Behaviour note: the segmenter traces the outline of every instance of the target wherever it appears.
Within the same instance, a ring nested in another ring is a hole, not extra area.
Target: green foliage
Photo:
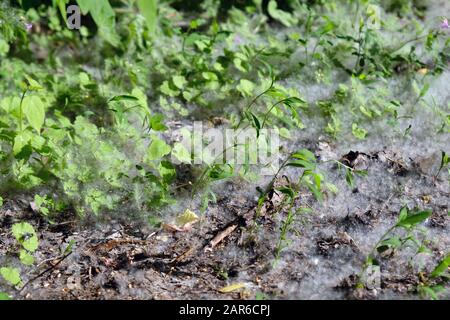
[[[99,28],[99,34],[113,46],[119,46],[119,37],[116,32],[116,17],[115,13],[108,0],[99,0],[94,2],[89,0],[77,0],[77,2],[80,7],[81,12],[85,15],[89,12]]]
[[[1,292],[0,293],[0,301],[2,301],[11,300],[10,296],[8,294]]]
[[[12,227],[12,234],[20,245],[21,247],[18,251],[18,256],[21,263],[25,266],[31,266],[34,264],[35,260],[32,254],[38,249],[39,241],[36,233],[32,225],[26,222],[21,222],[19,223],[15,223]],[[13,267],[0,267],[0,276],[8,283],[13,286],[21,286],[22,284],[21,272],[19,268]],[[0,300],[10,300],[10,296],[8,294],[0,292]]]
[[[442,122],[441,133],[450,129],[450,116],[444,106],[428,103],[432,78],[448,68],[450,42],[444,32],[418,23],[416,15],[419,10],[407,1],[380,1],[384,16],[379,20],[368,1],[339,2],[335,1],[246,1],[228,9],[223,1],[198,1],[191,7],[178,1],[137,0],[129,1],[53,0],[51,5],[42,4],[35,6],[29,1],[20,1],[22,10],[2,2],[0,6],[0,178],[7,193],[34,192],[33,210],[48,218],[64,209],[77,212],[80,216],[108,214],[145,214],[156,226],[160,220],[155,215],[163,205],[173,203],[180,189],[188,188],[193,197],[199,196],[203,212],[216,198],[212,186],[218,181],[239,177],[250,181],[256,175],[248,159],[242,167],[212,158],[203,164],[172,135],[173,126],[193,120],[212,122],[220,119],[222,128],[255,129],[255,139],[243,146],[249,149],[263,140],[264,129],[274,129],[285,139],[295,138],[300,130],[311,125],[306,119],[320,119],[321,131],[335,139],[365,139],[372,136],[371,123],[385,121],[396,129],[416,106],[429,105]],[[258,215],[274,193],[281,195],[282,203],[273,213],[282,215],[279,241],[274,250],[277,259],[289,243],[297,215],[309,211],[305,208],[295,211],[294,202],[300,203],[299,192],[308,192],[320,203],[331,193],[337,193],[337,187],[327,182],[319,161],[311,151],[302,149],[284,156],[286,160],[258,199]],[[407,243],[424,248],[414,232],[421,222],[431,216],[429,211],[416,212],[405,208],[400,213],[400,219],[377,244],[367,261],[373,264],[382,253],[399,250]],[[32,226],[24,222],[13,226],[13,234],[20,245],[17,255],[24,265],[32,265],[39,242]],[[95,25],[85,24],[79,32],[65,29],[66,5],[77,2],[84,16],[90,14]],[[349,186],[354,189],[358,177],[364,177],[368,173],[337,162]],[[319,101],[297,88],[331,87],[337,82],[335,91],[323,95]],[[286,167],[298,169],[300,176],[296,182],[280,176]],[[435,178],[449,165],[449,156],[443,151],[440,167]],[[3,274],[17,284],[16,270],[5,268]],[[404,88],[396,90],[392,84],[408,79]],[[441,277],[445,259],[437,268],[434,278]],[[382,30],[373,29],[369,22],[374,20],[382,25]],[[404,98],[403,91],[413,89],[414,94]],[[181,173],[186,167],[189,171],[188,182]],[[183,165],[170,163],[171,155]],[[421,288],[431,294],[431,285]],[[411,134],[415,128],[410,127],[404,133]]]
[[[450,280],[449,265],[450,267],[450,256],[448,253],[440,262],[430,274],[425,276],[422,283],[417,287],[417,291],[421,296],[425,298],[429,298],[433,300],[438,300],[440,293],[445,291],[445,286]]]
[[[449,271],[450,261],[450,255],[447,255],[436,267],[432,272],[431,275],[432,278],[440,277],[444,277],[445,275],[449,280],[450,278],[448,272]]]
[[[20,271],[16,268],[11,268],[3,267],[1,268],[0,269],[0,274],[3,278],[5,280],[12,285],[15,286],[19,285],[22,281],[20,275]]]
[[[270,0],[268,4],[267,10],[271,17],[275,19],[287,27],[290,27],[296,24],[297,20],[293,15],[289,13],[282,10],[278,9],[276,0]]]
[[[41,99],[37,96],[28,96],[23,99],[22,106],[23,112],[27,119],[29,123],[37,132],[39,135],[45,120],[45,108],[43,103]]]
[[[20,17],[21,12],[15,8],[9,6],[8,1],[3,1],[0,4],[0,21],[3,21],[0,25],[0,42],[4,47],[5,45],[9,51],[8,43],[20,38],[23,40],[26,36],[26,27]]]
[[[25,249],[30,252],[35,252],[38,247],[38,239],[36,233],[34,229],[30,224],[25,222],[21,222],[21,223],[14,224],[12,228],[12,233],[16,239],[23,247]]]
[[[406,208],[403,208],[400,212],[400,216],[396,226],[398,227],[411,228],[422,222],[431,216],[432,212],[430,211],[423,211],[415,213],[413,213],[409,212]]]
[[[441,154],[441,162],[438,170],[435,176],[436,177],[438,177],[443,168],[449,167],[449,172],[450,174],[450,166],[449,166],[450,162],[450,158],[448,154],[446,152],[442,151]]]
[[[137,0],[137,3],[140,10],[141,14],[145,17],[148,29],[150,34],[154,34],[156,30],[157,18],[157,7],[158,1],[156,0]]]
[[[310,151],[306,149],[300,149],[289,156],[280,167],[269,184],[261,194],[258,200],[258,205],[256,213],[258,218],[261,214],[261,211],[266,201],[270,201],[270,199],[274,193],[282,195],[282,202],[273,214],[277,213],[286,212],[286,218],[282,221],[280,229],[280,235],[274,251],[275,259],[275,263],[279,260],[281,252],[290,244],[289,236],[292,232],[292,226],[297,216],[300,214],[311,212],[310,208],[302,207],[296,210],[294,207],[295,202],[299,197],[301,189],[305,188],[310,191],[317,201],[322,202],[327,191],[335,192],[336,188],[333,184],[325,182],[325,177],[318,168],[318,164],[316,156]],[[279,176],[285,167],[293,167],[303,171],[297,182],[289,181],[286,176],[287,183],[280,186],[274,186]],[[256,218],[253,227],[253,231],[257,229]]]
[[[369,267],[375,265],[379,266],[380,264],[377,256],[390,252],[389,257],[390,257],[396,252],[409,245],[410,245],[416,248],[416,254],[427,250],[425,243],[427,239],[421,240],[415,235],[417,234],[419,225],[431,216],[432,212],[428,211],[411,210],[407,207],[401,208],[397,222],[384,233],[375,245],[367,257],[363,268],[359,275],[359,282],[356,287],[364,288],[363,275]],[[421,289],[429,292],[433,291],[429,288],[424,287]]]

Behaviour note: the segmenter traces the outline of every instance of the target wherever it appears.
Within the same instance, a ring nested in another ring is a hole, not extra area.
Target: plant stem
[[[265,124],[267,120],[267,118],[271,111],[278,105],[284,102],[289,100],[291,98],[286,98],[277,102],[270,107],[268,111],[264,114],[264,118],[263,121],[261,125],[261,129],[263,129]]]
[[[23,101],[28,90],[28,85],[27,87],[23,93],[22,94],[20,102],[19,111],[19,129],[21,133],[23,130]]]
[[[362,277],[364,272],[366,271],[369,266],[368,261],[369,258],[373,258],[374,256],[374,254],[380,244],[397,226],[397,224],[395,224],[395,225],[389,228],[379,239],[375,245],[366,257],[366,262],[365,260],[364,266],[358,275],[358,285],[363,285],[361,282]]]

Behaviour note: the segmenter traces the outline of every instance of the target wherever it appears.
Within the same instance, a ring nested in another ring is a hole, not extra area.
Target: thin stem
[[[247,112],[251,109],[251,108],[256,102],[259,98],[265,94],[270,90],[273,88],[274,83],[274,79],[272,76],[271,81],[271,83],[269,87],[264,91],[257,95],[250,103],[244,111]]]
[[[293,97],[290,97],[288,98],[283,99],[272,105],[270,109],[265,113],[263,121],[261,125],[261,129],[265,127],[264,126],[267,120],[267,118],[271,111],[278,105],[286,101],[287,101]]]
[[[358,275],[358,284],[363,285],[361,282],[362,277],[364,272],[366,271],[369,266],[368,261],[369,258],[373,258],[374,256],[374,254],[378,247],[381,243],[397,226],[397,224],[395,224],[395,225],[389,228],[379,239],[368,255],[367,254],[366,260],[364,264],[364,266]]]
[[[388,51],[389,54],[395,53],[397,51],[401,49],[407,44],[411,42],[413,42],[427,37],[427,35],[423,35],[421,36],[417,36],[414,38],[408,40],[400,44],[400,45],[395,48]]]
[[[274,79],[272,76],[270,86],[265,90],[256,96],[247,106],[242,113],[243,113],[243,118],[242,116],[240,120],[236,127],[237,128],[241,125],[246,113],[247,113],[260,97],[267,93],[267,92],[273,88],[274,83]]]
[[[21,133],[23,130],[23,101],[26,94],[28,90],[28,85],[27,87],[23,93],[22,94],[20,102],[19,111],[19,129]]]
[[[346,165],[340,161],[333,159],[329,160],[320,162],[322,163],[326,163],[333,162],[337,163],[337,164],[342,166],[352,171],[355,171],[355,169],[351,167]]]

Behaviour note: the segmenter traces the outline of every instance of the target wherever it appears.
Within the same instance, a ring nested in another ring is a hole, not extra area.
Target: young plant
[[[318,171],[316,158],[312,152],[306,149],[300,149],[289,156],[282,164],[268,185],[259,197],[253,226],[251,230],[252,234],[258,227],[257,221],[261,214],[264,204],[268,201],[270,201],[275,193],[283,195],[282,201],[275,209],[274,214],[284,211],[288,214],[282,223],[280,229],[280,236],[274,249],[275,259],[275,263],[279,260],[282,250],[289,246],[288,234],[292,231],[292,226],[297,215],[304,212],[310,212],[309,208],[294,209],[294,206],[299,198],[301,189],[305,188],[311,192],[318,201],[323,202],[324,190],[335,191],[335,186],[329,183],[324,183],[324,176]],[[287,184],[280,185],[276,185],[277,180],[283,169],[290,167],[302,169],[302,173],[297,182],[292,182],[286,177]]]
[[[438,300],[441,292],[445,291],[445,284],[450,283],[450,254],[447,254],[434,269],[430,274],[426,276],[422,276],[422,282],[417,288],[418,293],[424,297],[428,297],[434,300]]]
[[[12,233],[15,238],[20,246],[18,253],[19,259],[21,263],[25,266],[30,266],[34,264],[34,258],[32,254],[38,249],[39,241],[36,232],[33,227],[33,226],[25,222],[20,222],[22,223],[17,223],[12,226]],[[19,269],[15,267],[0,267],[0,276],[9,284],[14,287],[22,285],[22,280]],[[8,294],[0,292],[0,300],[8,300],[11,298]]]
[[[414,232],[420,224],[430,217],[432,213],[431,211],[427,211],[411,210],[406,207],[404,207],[400,210],[397,222],[382,235],[365,259],[365,263],[358,277],[359,281],[356,286],[358,288],[364,288],[366,285],[363,277],[369,268],[375,267],[379,268],[380,263],[377,257],[380,254],[390,251],[392,256],[395,252],[410,242],[417,247],[417,253],[426,249],[421,241],[417,239]]]

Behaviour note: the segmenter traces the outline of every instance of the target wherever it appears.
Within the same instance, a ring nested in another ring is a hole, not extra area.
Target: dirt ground
[[[32,199],[8,200],[0,211],[0,252],[4,260],[14,262],[14,239],[8,232],[14,222],[25,220],[36,226],[40,239],[36,266],[23,273],[24,287],[11,294],[20,299],[248,299],[263,298],[286,299],[349,299],[419,298],[415,291],[421,280],[420,273],[415,270],[416,259],[426,259],[419,263],[429,269],[437,262],[436,257],[442,257],[449,245],[448,182],[424,175],[419,166],[392,160],[385,151],[377,153],[350,153],[352,164],[383,171],[385,180],[395,179],[397,186],[403,186],[402,192],[413,182],[407,198],[433,210],[433,216],[425,223],[436,241],[430,241],[431,255],[412,259],[402,254],[383,262],[380,283],[372,288],[355,290],[357,275],[371,246],[397,217],[398,198],[405,196],[388,189],[386,198],[379,192],[363,192],[367,186],[375,183],[371,175],[360,182],[357,188],[319,206],[309,193],[301,194],[299,205],[308,204],[318,212],[299,216],[289,237],[290,242],[278,261],[274,261],[274,250],[280,234],[280,223],[287,212],[275,213],[279,200],[276,195],[264,205],[264,214],[257,219],[258,228],[253,228],[257,192],[242,192],[243,185],[234,180],[221,185],[221,193],[216,204],[211,204],[201,220],[185,230],[177,231],[164,224],[160,227],[151,227],[145,223],[130,222],[108,219],[99,223],[97,219],[88,219],[83,222],[67,213],[51,224],[32,211],[29,204]],[[347,204],[347,212],[334,206],[333,201],[343,202],[346,196],[355,198]],[[242,288],[223,294],[220,289],[232,284],[243,284]],[[72,251],[66,255],[60,253],[73,241]],[[338,168],[330,167],[328,172],[337,172]],[[355,199],[361,204],[354,206]],[[325,152],[319,148],[316,153]]]

